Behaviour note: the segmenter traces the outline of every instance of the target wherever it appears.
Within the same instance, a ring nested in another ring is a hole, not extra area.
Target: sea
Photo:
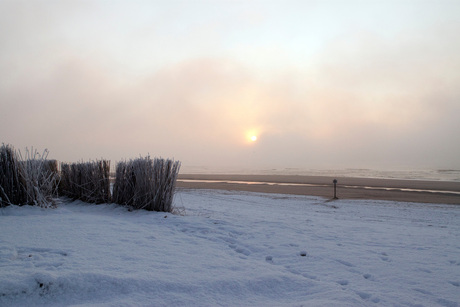
[[[454,182],[460,182],[460,169],[422,169],[412,170],[408,169],[404,170],[389,170],[362,168],[329,169],[299,168],[280,168],[258,169],[224,168],[215,168],[199,166],[192,166],[182,165],[181,169],[181,173],[188,174],[245,174],[268,175],[293,175],[316,176],[341,177],[367,178],[388,179],[415,180],[441,181]]]

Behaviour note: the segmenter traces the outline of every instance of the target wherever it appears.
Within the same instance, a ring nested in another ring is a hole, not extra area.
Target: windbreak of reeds
[[[60,195],[74,199],[78,199],[86,202],[99,204],[100,203],[107,203],[111,201],[110,182],[110,161],[106,160],[101,160],[97,161],[76,163],[61,163],[61,180],[59,188]]]
[[[118,204],[122,205],[129,206],[135,209],[143,209],[153,211],[171,212],[173,208],[172,204],[176,182],[180,167],[180,162],[167,159],[157,158],[153,160],[149,156],[132,160],[118,163],[116,169],[116,177],[113,189],[113,201]]]
[[[181,162],[168,159],[146,157],[118,163],[116,167],[116,175],[112,194],[110,179],[110,161],[104,160],[76,163],[61,163],[59,172],[59,163],[55,160],[47,160],[48,153],[47,149],[41,155],[35,150],[26,150],[26,159],[10,145],[1,145],[0,150],[0,207],[11,205],[33,205],[43,207],[54,206],[56,197],[63,196],[95,204],[113,202],[136,209],[142,209],[153,211],[172,212],[174,192]]]
[[[34,205],[42,207],[54,206],[53,198],[57,196],[57,189],[59,181],[59,176],[57,168],[57,161],[53,160],[47,160],[48,151],[46,149],[41,155],[35,150],[26,150],[26,159],[23,159],[21,154],[15,151],[13,147],[3,144],[0,150],[0,208],[11,204],[18,205]]]

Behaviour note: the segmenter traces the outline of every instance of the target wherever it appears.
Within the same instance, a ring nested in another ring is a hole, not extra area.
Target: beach
[[[266,193],[318,196],[332,199],[334,195],[333,179],[337,179],[336,196],[340,199],[367,199],[425,203],[460,204],[460,182],[412,180],[366,178],[316,176],[278,175],[253,175],[199,174],[180,174],[177,184],[177,188],[196,189],[214,189],[234,191],[244,191]]]

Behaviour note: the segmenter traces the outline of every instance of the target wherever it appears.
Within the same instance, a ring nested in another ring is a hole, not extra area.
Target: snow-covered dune
[[[11,206],[0,210],[0,306],[76,305],[81,306],[217,306],[379,306],[460,306],[460,207],[452,205],[340,200],[332,202],[313,197],[204,190],[179,190],[175,199],[176,206],[185,208],[184,215],[138,211],[131,212],[117,205],[91,205],[80,202],[64,202],[56,209]]]

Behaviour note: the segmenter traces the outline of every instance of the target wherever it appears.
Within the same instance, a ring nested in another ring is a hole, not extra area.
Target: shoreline
[[[179,174],[177,187],[187,189],[213,189],[269,193],[317,196],[332,200],[333,194],[333,179],[337,179],[337,198],[342,199],[366,199],[424,203],[460,204],[460,182],[395,179],[360,178],[350,177],[309,176],[295,175],[257,175],[213,174]]]

